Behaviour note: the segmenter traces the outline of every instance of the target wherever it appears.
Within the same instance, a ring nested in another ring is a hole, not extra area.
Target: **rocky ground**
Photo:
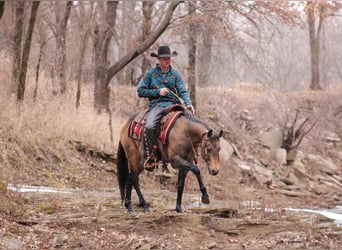
[[[138,202],[134,194],[135,213],[127,213],[121,202],[117,186],[114,162],[105,161],[97,156],[86,156],[82,152],[79,156],[85,164],[82,173],[73,174],[59,169],[59,175],[69,179],[69,186],[78,184],[79,188],[66,188],[54,189],[57,193],[39,192],[20,193],[2,190],[1,196],[2,200],[11,199],[5,208],[3,201],[1,207],[0,247],[6,249],[52,249],[56,248],[93,249],[276,249],[290,248],[292,249],[315,248],[337,249],[342,243],[342,230],[329,219],[318,214],[288,211],[289,207],[314,207],[327,203],[316,195],[294,197],[296,196],[284,194],[276,188],[271,189],[266,187],[258,189],[232,181],[227,183],[217,182],[204,172],[211,197],[211,205],[200,204],[200,195],[195,185],[188,185],[183,204],[185,212],[181,214],[174,212],[176,193],[174,192],[176,176],[166,175],[159,169],[152,173],[141,175],[142,186],[146,198],[150,204],[151,210],[148,214],[136,206]],[[47,179],[36,180],[31,181],[47,186]],[[193,179],[189,176],[189,183]]]
[[[223,91],[217,100],[206,102],[203,98],[203,104],[198,110],[199,117],[206,117],[206,122],[215,129],[221,127],[225,130],[225,137],[222,141],[221,170],[217,176],[211,176],[202,168],[203,178],[212,202],[208,205],[201,204],[199,192],[195,177],[190,174],[187,179],[183,201],[184,213],[180,214],[174,211],[176,199],[176,173],[165,174],[159,169],[141,174],[141,185],[145,198],[149,202],[151,211],[147,213],[137,206],[137,196],[133,193],[134,213],[127,213],[121,202],[117,184],[115,154],[86,142],[72,141],[65,137],[54,137],[26,140],[7,129],[0,137],[0,249],[52,249],[56,248],[75,249],[285,249],[338,249],[342,244],[342,229],[330,219],[317,213],[292,211],[288,208],[304,208],[320,211],[342,205],[342,152],[341,139],[342,99],[333,94],[326,97],[309,96],[304,102],[314,106],[310,113],[324,114],[324,119],[308,121],[303,128],[307,133],[296,150],[285,154],[279,141],[280,131],[288,128],[285,123],[268,123],[274,116],[284,116],[285,112],[277,103],[285,103],[289,106],[296,106],[283,97],[266,94],[259,90],[238,90],[233,93]],[[8,190],[10,183],[20,188],[22,184],[51,187],[55,192],[20,192]],[[255,102],[240,103],[251,91]],[[294,125],[293,116],[287,120],[296,128],[302,123],[300,119]],[[117,112],[134,113],[119,108]],[[135,98],[124,95],[127,101]],[[302,107],[301,111],[305,110],[304,121],[308,111]],[[311,124],[316,125],[309,131]],[[304,99],[300,95],[297,100]]]

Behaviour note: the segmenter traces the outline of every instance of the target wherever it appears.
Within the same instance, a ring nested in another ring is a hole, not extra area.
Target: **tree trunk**
[[[15,25],[13,37],[13,60],[12,75],[12,79],[13,83],[10,92],[15,92],[15,87],[18,88],[19,84],[19,76],[21,65],[21,47],[23,36],[24,11],[25,7],[25,2],[21,1],[17,2],[17,3],[15,15]]]
[[[107,57],[110,41],[113,35],[113,31],[115,24],[117,5],[118,7],[118,1],[107,1],[106,24],[103,24],[107,27],[96,25],[94,33],[94,42],[95,64],[95,76],[94,99],[94,107],[97,112],[100,113],[104,111],[109,112],[109,83],[111,78],[108,77],[108,62]]]
[[[0,1],[0,21],[2,17],[3,16],[5,3],[4,1]]]
[[[312,90],[321,90],[320,81],[320,35],[321,27],[323,20],[323,19],[320,15],[319,22],[317,29],[316,30],[315,13],[315,8],[314,3],[310,2],[307,3],[308,11],[307,13],[308,21],[309,36],[310,48],[311,72],[311,79],[309,88]],[[323,12],[323,8],[320,8],[319,12]]]
[[[118,57],[120,57],[126,54],[132,46],[132,40],[134,40],[134,38],[135,34],[131,31],[134,30],[134,20],[131,15],[132,11],[133,10],[134,10],[136,5],[136,1],[123,1],[121,6],[123,15],[122,20],[123,23],[120,38],[122,42],[124,45],[120,51]],[[132,74],[133,70],[133,65],[127,65],[118,75],[117,73],[118,80],[121,84],[126,85],[131,85]]]
[[[87,46],[90,33],[91,19],[91,13],[89,17],[86,13],[86,10],[84,5],[84,1],[79,1],[79,6],[80,14],[79,12],[78,22],[79,20],[78,26],[80,30],[86,25],[85,29],[83,29],[82,35],[80,39],[80,50],[79,61],[77,67],[77,81],[76,100],[76,108],[77,110],[80,106],[81,92],[82,85],[83,63]],[[92,13],[93,11],[93,6],[92,3],[89,12]]]
[[[23,48],[23,52],[21,62],[21,66],[19,78],[19,82],[17,98],[18,101],[24,101],[25,85],[26,77],[28,65],[29,56],[30,52],[32,37],[36,18],[38,10],[40,3],[40,1],[33,1],[32,3],[30,19],[25,42]]]
[[[188,51],[188,82],[189,86],[190,98],[192,100],[192,104],[196,109],[196,77],[195,73],[196,69],[196,47],[197,49],[196,42],[197,44],[196,24],[191,23],[189,29]],[[190,2],[188,6],[188,12],[190,16],[196,10],[194,5]]]
[[[152,1],[144,1],[143,4],[143,16],[142,39],[144,42],[151,33],[152,27],[152,12],[154,4],[154,2]],[[142,67],[142,75],[146,75],[145,74],[149,69],[152,66],[151,61],[149,55],[143,54]]]
[[[70,15],[71,10],[73,3],[73,1],[68,1],[65,6],[65,8],[61,20],[59,17],[60,14],[59,11],[56,11],[57,28],[56,33],[56,73],[60,88],[60,93],[65,93],[66,91],[66,77],[65,73],[66,63],[66,34],[67,26]],[[55,3],[58,4],[65,4],[63,3]]]

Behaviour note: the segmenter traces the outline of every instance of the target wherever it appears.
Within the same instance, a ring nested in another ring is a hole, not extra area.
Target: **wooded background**
[[[260,83],[280,90],[324,90],[341,84],[342,74],[341,70],[342,62],[341,39],[342,3],[337,1],[157,1],[114,1],[96,0],[60,1],[0,1],[0,47],[1,57],[11,58],[11,63],[1,75],[10,74],[7,82],[2,81],[2,98],[15,95],[18,102],[22,103],[27,98],[36,99],[38,95],[43,95],[40,85],[51,84],[51,90],[54,95],[62,95],[68,92],[75,82],[76,107],[79,107],[82,88],[85,84],[94,86],[94,108],[99,113],[109,111],[111,87],[117,85],[137,85],[149,68],[157,62],[150,57],[150,53],[156,51],[159,45],[168,45],[179,54],[173,61],[173,67],[180,71],[189,89],[192,100],[196,107],[196,87],[227,86],[237,83],[246,82]],[[35,79],[33,96],[25,96],[27,73],[32,71]],[[50,79],[48,83],[39,81],[42,74]]]

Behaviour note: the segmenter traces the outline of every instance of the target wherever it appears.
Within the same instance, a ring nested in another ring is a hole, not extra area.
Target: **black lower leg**
[[[126,188],[125,201],[125,206],[129,212],[132,212],[133,210],[131,206],[131,200],[132,184],[132,177],[130,173],[129,176]]]

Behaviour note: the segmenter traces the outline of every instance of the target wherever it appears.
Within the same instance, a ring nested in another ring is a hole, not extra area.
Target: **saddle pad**
[[[165,123],[161,123],[165,126],[161,126],[160,138],[162,142],[163,145],[166,145],[168,141],[168,137],[169,133],[178,117],[182,114],[183,114],[183,111],[175,111],[168,114],[169,117],[167,118],[166,119]]]
[[[163,145],[167,144],[168,135],[175,122],[179,116],[184,112],[182,111],[173,111],[167,115],[162,118],[160,122],[160,128],[162,128],[158,131],[160,132],[159,137],[161,140]],[[128,132],[128,137],[129,137],[135,140],[141,141],[143,137],[143,127],[144,129],[143,123],[140,122],[135,119],[130,122]]]
[[[135,140],[141,141],[143,132],[143,124],[138,122],[134,120],[130,123],[129,127],[128,136],[129,137]]]

